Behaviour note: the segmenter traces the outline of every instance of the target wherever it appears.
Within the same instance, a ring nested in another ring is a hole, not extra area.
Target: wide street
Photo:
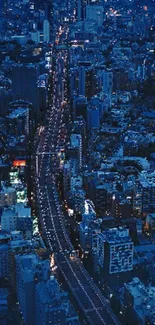
[[[82,313],[87,324],[101,325],[99,324],[110,325],[119,324],[119,322],[111,309],[110,305],[103,296],[77,256],[71,243],[69,236],[65,227],[64,217],[62,207],[56,186],[56,173],[59,167],[59,162],[58,155],[59,151],[62,147],[62,142],[61,131],[64,126],[64,115],[65,105],[63,105],[67,90],[67,76],[66,65],[68,57],[68,51],[65,49],[54,49],[53,54],[56,63],[53,69],[53,90],[51,96],[51,100],[49,104],[49,108],[46,115],[46,125],[40,134],[39,143],[36,154],[36,174],[35,179],[38,211],[42,234],[52,253],[54,253],[55,263],[64,280],[68,286],[72,295],[74,296],[79,309]]]

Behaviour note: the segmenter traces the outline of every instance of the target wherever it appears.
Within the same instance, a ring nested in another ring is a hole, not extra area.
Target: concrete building
[[[40,43],[41,38],[40,35],[40,31],[34,31],[32,32],[31,33],[31,40],[35,42],[36,44]]]
[[[79,86],[78,84],[79,94],[77,95],[81,96],[85,96],[85,88],[86,84],[85,86],[86,80],[86,72],[85,67],[81,66],[78,68],[79,80]]]
[[[88,107],[87,110],[87,130],[90,132],[93,128],[97,128],[98,130],[100,123],[100,116],[99,107]]]
[[[17,222],[17,215],[15,211],[16,210],[6,209],[8,210],[4,210],[1,217],[1,226],[2,230],[10,232],[16,230]]]
[[[17,204],[11,209],[4,210],[2,214],[1,220],[1,224],[2,230],[8,231],[10,232],[16,230],[18,230],[22,232],[25,237],[25,238],[30,239],[32,236],[32,225],[31,212],[31,208],[23,206],[25,205],[21,203],[22,204]]]
[[[32,238],[33,228],[33,222],[31,216],[31,208],[29,207],[25,207],[24,204],[19,204],[15,206],[15,210],[18,215],[17,220],[17,226],[16,228],[17,230],[22,232],[24,238],[26,239],[30,239]]]
[[[153,172],[147,172],[143,171],[145,172],[141,172],[140,177],[139,175],[140,187],[142,194],[142,213],[144,216],[148,213],[154,213],[155,211],[155,173]]]
[[[63,188],[64,194],[66,197],[67,193],[68,191],[69,193],[70,189],[71,174],[71,170],[70,161],[68,161],[64,164],[63,177]]]
[[[2,187],[0,191],[0,207],[8,207],[16,204],[17,199],[16,190],[15,188],[11,187],[7,187],[2,185]]]
[[[43,25],[43,29],[44,41],[45,43],[49,43],[50,39],[50,25],[48,20],[44,20]]]
[[[87,111],[87,98],[84,96],[77,96],[79,97],[75,97],[73,103],[73,113],[74,121],[78,116],[82,116],[86,121]]]
[[[82,142],[83,152],[85,151],[86,147],[86,122],[82,116],[78,116],[80,117],[77,117],[75,121],[74,120],[73,130],[72,132],[76,134],[80,134],[82,138]]]
[[[141,282],[139,278],[135,277],[131,282],[127,283],[125,283],[124,302],[125,307],[126,311],[126,315],[128,320],[128,325],[134,324],[138,325],[149,324],[154,324],[155,322],[155,308],[154,310],[155,302],[155,288],[150,285],[146,286]]]
[[[7,129],[9,134],[13,136],[19,136],[24,135],[29,136],[30,130],[30,118],[29,109],[27,108],[21,108],[19,107],[13,111],[6,117]]]
[[[36,284],[35,290],[36,308],[36,325],[45,325],[49,324],[56,325],[58,324],[63,325],[65,322],[65,309],[62,303],[62,294],[60,290],[59,286],[56,280],[52,275],[49,280],[47,282],[43,282]]]
[[[81,170],[82,164],[82,138],[80,134],[71,134],[70,141],[70,151],[73,155],[73,158],[76,158],[78,161],[79,167]]]
[[[13,290],[16,291],[16,255],[21,254],[29,253],[33,251],[33,245],[31,241],[29,240],[24,240],[22,239],[22,235],[20,231],[14,231],[12,234],[12,239],[9,243],[9,254],[8,252],[9,260],[9,277],[8,275],[9,281]]]
[[[86,0],[77,0],[77,18],[78,22],[79,22],[85,19],[86,2]]]
[[[123,219],[127,219],[133,216],[133,207],[131,201],[131,200],[120,197],[116,195],[113,196],[112,205],[112,211],[115,218],[119,220]]]
[[[0,278],[7,278],[8,276],[8,244],[6,243],[0,243]]]
[[[131,271],[133,270],[133,243],[129,235],[129,230],[124,228],[119,227],[121,228],[116,228],[108,229],[101,234],[98,235],[97,250],[97,255],[100,266],[105,269],[105,270],[108,274],[112,274]]]
[[[94,20],[97,24],[98,26],[102,26],[104,19],[104,9],[102,5],[97,5],[91,4],[86,6],[86,19],[89,20]]]
[[[84,205],[86,193],[85,192],[82,188],[75,187],[72,192],[71,195],[72,193],[73,203],[74,209],[77,214],[79,214],[83,213],[84,209]]]
[[[97,214],[101,217],[110,212],[111,210],[112,204],[112,200],[113,194],[110,185],[105,183],[106,184],[100,184],[96,183],[93,187],[92,193],[92,197],[91,197],[95,205]]]
[[[147,213],[145,228],[146,230],[152,233],[154,233],[155,229],[155,213],[149,213],[148,215]]]
[[[111,96],[113,88],[113,72],[109,70],[105,70],[104,72],[103,70],[102,79],[102,89],[104,94]]]
[[[36,324],[35,317],[35,287],[37,283],[43,281],[47,281],[49,277],[49,261],[47,260],[43,261],[39,260],[39,258],[36,254],[32,253],[28,254],[22,255],[17,255],[16,258],[16,280],[17,278],[16,285],[17,295],[20,307],[24,321],[26,325],[32,325]]]
[[[38,113],[39,106],[38,93],[37,80],[38,82],[39,72],[38,68],[35,64],[29,63],[30,64],[25,64],[17,63],[12,66],[12,88],[13,98],[14,100],[18,99],[23,99],[28,101],[32,103],[35,113]]]
[[[84,205],[84,211],[82,214],[82,222],[80,222],[79,229],[79,238],[81,247],[84,253],[88,253],[92,247],[92,224],[95,220],[96,219],[96,215],[93,204],[90,200],[85,200]]]

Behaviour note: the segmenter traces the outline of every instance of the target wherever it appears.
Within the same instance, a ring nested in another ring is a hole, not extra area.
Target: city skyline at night
[[[153,0],[0,0],[0,190],[0,325],[155,325],[155,130],[154,92],[155,86],[155,58],[154,54],[155,36],[155,5]]]

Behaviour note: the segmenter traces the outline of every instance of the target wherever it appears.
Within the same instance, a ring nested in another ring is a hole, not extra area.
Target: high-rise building
[[[45,43],[49,43],[50,39],[50,25],[48,20],[46,20],[48,19],[44,20],[43,24],[43,28],[44,40]]]
[[[0,18],[2,16],[3,8],[3,0],[0,0]]]
[[[53,1],[51,0],[47,0],[49,1],[45,1],[45,7],[46,17],[48,20],[51,26],[52,26],[53,18]]]
[[[71,168],[70,164],[71,162],[70,160],[68,161],[64,164],[63,177],[63,187],[64,195],[66,196],[69,191],[70,191],[71,179]]]
[[[104,9],[102,5],[90,4],[86,6],[86,19],[89,20],[94,20],[97,24],[98,26],[102,26],[104,18]]]
[[[78,96],[80,97],[75,97],[73,103],[73,116],[75,120],[78,116],[82,116],[86,121],[87,109],[87,98],[84,96]]]
[[[79,78],[79,88],[78,86],[79,90],[79,96],[85,96],[85,87],[86,79],[85,81],[86,77],[86,72],[85,67],[81,66],[78,68]]]
[[[97,182],[93,185],[92,190],[91,197],[95,205],[96,211],[99,216],[102,217],[106,214],[110,212],[111,211],[112,203],[112,197],[113,193],[109,184],[108,183],[100,184]]]
[[[85,96],[89,99],[96,94],[96,78],[94,69],[92,69],[90,61],[79,61],[78,74],[78,95],[81,96]],[[74,71],[75,73],[75,70]],[[75,75],[76,77],[76,74]]]
[[[6,118],[7,129],[9,134],[14,136],[18,136],[23,135],[29,136],[30,128],[30,121],[29,108],[21,108],[19,107],[10,113]]]
[[[2,230],[12,232],[10,231],[18,230],[22,232],[25,237],[25,238],[30,239],[32,235],[32,227],[31,210],[29,207],[25,207],[24,204],[17,204],[16,203],[15,208],[4,210],[2,214],[1,220],[1,224]]]
[[[16,204],[17,200],[17,198],[16,189],[12,187],[8,187],[2,186],[1,190],[0,191],[0,207],[8,207]]]
[[[113,73],[111,71],[107,70],[105,70],[102,75],[102,83],[103,93],[109,95],[113,94],[112,93],[113,87]]]
[[[2,117],[6,117],[6,116],[8,113],[9,102],[11,101],[12,97],[11,90],[7,90],[3,87],[0,87],[0,104],[1,102],[0,109],[0,116]]]
[[[78,134],[80,134],[82,138],[82,142],[83,152],[86,148],[86,123],[83,117],[82,116],[78,116],[80,117],[77,117],[75,121],[74,120],[73,131],[71,132]]]
[[[65,309],[63,304],[62,303],[62,297],[63,293],[60,292],[60,289],[58,284],[56,280],[52,275],[49,280],[47,282],[43,282],[36,284],[35,290],[36,306],[36,324],[39,325],[46,325],[50,324],[55,325],[60,324],[58,325],[63,325],[65,321]]]
[[[73,68],[71,69],[70,70],[70,94],[72,100],[75,96],[79,95],[78,94],[78,70],[77,68]]]
[[[6,243],[0,243],[0,278],[7,278],[8,276],[8,244]]]
[[[123,307],[126,312],[126,319],[129,319],[128,323],[129,325],[134,324],[141,324],[139,325],[146,324],[154,324],[155,322],[155,312],[154,308],[155,302],[155,287],[150,284],[146,285],[138,278],[134,277],[131,282],[125,283],[124,288],[124,305]]]
[[[0,16],[4,16],[5,17],[7,13],[7,6],[8,0],[0,0]]]
[[[114,274],[116,273],[132,271],[133,269],[133,249],[134,251],[133,243],[129,235],[129,230],[125,228],[112,228],[105,231],[101,234],[98,235],[97,249],[98,261],[101,267],[105,269],[108,274]]]
[[[71,134],[70,141],[70,153],[71,151],[74,155],[75,153],[75,157],[73,155],[73,158],[75,158],[78,160],[79,167],[81,170],[82,164],[82,138],[80,134]]]
[[[16,291],[16,255],[20,254],[29,253],[32,251],[33,251],[33,246],[31,241],[29,240],[24,240],[22,239],[22,235],[20,231],[15,231],[11,233],[12,237],[12,239],[9,243],[9,274],[8,279],[9,277],[9,282],[13,290]]]
[[[1,226],[2,230],[10,232],[16,230],[17,220],[17,215],[15,211],[10,209],[6,210],[4,210],[1,217]]]
[[[77,187],[75,187],[72,192],[73,204],[73,208],[77,214],[82,214],[84,211],[84,206],[85,206],[84,204],[86,196],[86,195],[85,191],[81,188]]]
[[[33,222],[31,216],[31,208],[29,207],[24,206],[24,204],[18,204],[15,206],[15,210],[17,214],[17,224],[16,228],[17,230],[22,232],[24,238],[29,239],[31,239],[33,231]]]
[[[85,19],[86,15],[85,10],[86,12],[86,6],[87,0],[77,0],[77,19],[79,22]]]
[[[120,197],[118,195],[114,195],[116,196],[113,196],[112,206],[113,214],[118,220],[125,219],[127,219],[133,216],[133,209],[132,205],[131,200]]]
[[[91,226],[92,221],[94,221],[96,217],[95,211],[90,209],[88,204],[86,200],[85,201],[84,208],[84,212],[82,215],[82,222],[80,223],[79,230],[79,238],[81,247],[84,253],[89,252],[92,246],[91,230]]]
[[[50,269],[49,264],[49,260],[47,260],[41,261],[37,255],[33,253],[28,253],[30,254],[18,255],[16,257],[16,280],[17,278],[16,285],[17,295],[20,307],[24,321],[26,325],[32,325],[36,324],[35,319],[35,288],[36,284],[43,281],[47,281],[49,277],[49,273]]]
[[[35,42],[37,44],[41,42],[41,35],[40,31],[32,31],[31,34],[31,40]]]
[[[140,186],[141,198],[142,208],[142,212],[144,216],[148,213],[152,213],[155,212],[155,174],[154,172],[150,172],[150,173],[144,171],[144,172],[141,173],[139,179],[140,177]]]
[[[99,128],[100,122],[100,116],[99,107],[93,107],[89,106],[87,109],[87,130],[90,131],[94,128]]]
[[[34,110],[34,111],[37,115],[39,108],[39,100],[37,83],[39,75],[39,71],[38,66],[37,66],[33,64],[22,64],[18,63],[13,65],[12,70],[12,87],[13,99],[16,100],[25,100],[31,102],[33,106]]]

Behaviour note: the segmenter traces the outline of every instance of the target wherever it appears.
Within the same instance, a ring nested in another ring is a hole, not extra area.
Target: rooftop
[[[149,317],[151,320],[151,324],[155,324],[155,308],[154,310],[155,302],[155,287],[154,287],[150,285],[146,286],[141,282],[139,278],[135,277],[131,282],[125,284],[126,289],[130,292],[134,299],[133,303],[134,307],[135,310],[140,317],[140,318],[145,319],[145,316],[149,316]]]
[[[13,119],[20,117],[28,113],[28,108],[27,108],[20,107],[16,109],[11,112],[8,116],[8,118]]]

